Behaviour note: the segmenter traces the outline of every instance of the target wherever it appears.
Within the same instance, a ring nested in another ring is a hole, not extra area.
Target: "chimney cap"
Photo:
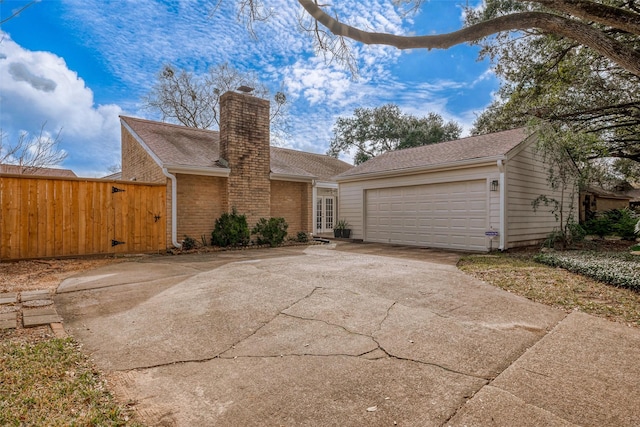
[[[254,88],[244,85],[243,85],[239,87],[238,86],[237,90],[245,93],[249,93],[253,91],[254,89]]]

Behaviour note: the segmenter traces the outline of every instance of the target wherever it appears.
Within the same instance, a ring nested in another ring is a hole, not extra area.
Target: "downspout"
[[[315,178],[312,182],[312,198],[311,209],[312,215],[311,213],[312,229],[312,236],[317,236],[318,234],[318,230],[316,229],[317,223],[316,219],[317,211],[316,213],[317,205],[316,207],[317,199],[317,192],[316,181]]]
[[[505,167],[502,159],[497,160],[497,164],[499,172],[499,207],[500,205],[499,214],[499,250],[504,252],[505,248],[505,244],[506,236],[505,237],[506,226],[505,222],[506,210],[505,202],[506,198],[505,173]]]
[[[162,168],[162,171],[165,176],[170,179],[171,183],[171,237],[172,243],[174,247],[181,248],[182,245],[177,241],[177,181],[176,176],[168,172],[167,168]]]

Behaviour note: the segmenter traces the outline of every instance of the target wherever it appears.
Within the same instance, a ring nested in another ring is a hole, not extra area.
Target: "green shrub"
[[[586,234],[587,234],[584,228],[578,223],[570,219],[567,223],[564,232],[554,229],[547,237],[543,243],[543,247],[563,249],[575,243],[583,241]]]
[[[599,216],[587,221],[584,225],[585,232],[590,235],[596,235],[602,238],[612,232],[613,223],[608,217],[603,215],[604,216]]]
[[[309,241],[309,237],[307,233],[303,231],[299,231],[297,234],[296,241],[301,243],[305,243]]]
[[[251,232],[256,235],[256,240],[258,245],[268,244],[272,247],[282,244],[287,234],[288,225],[283,217],[276,217],[274,218],[261,218]]]
[[[182,242],[182,249],[185,250],[190,250],[196,248],[197,244],[196,240],[186,235],[185,235],[184,239]]]
[[[615,234],[625,239],[631,240],[635,238],[635,228],[639,218],[638,214],[627,208],[610,210],[600,214],[595,218],[585,223],[585,229],[590,234],[595,234],[601,237],[611,234]]]
[[[567,225],[568,232],[570,233],[571,239],[574,242],[578,242],[583,241],[587,234],[585,228],[577,222],[573,221]]]
[[[232,213],[224,213],[221,217],[216,220],[211,240],[212,245],[223,247],[234,246],[245,246],[249,243],[250,235],[248,224],[245,215],[241,215],[237,213],[235,208],[233,208]]]
[[[637,214],[629,209],[625,208],[626,209],[619,209],[611,211],[610,217],[611,219],[615,218],[615,221],[612,226],[612,231],[617,235],[624,239],[631,240],[635,239],[635,228],[639,218]]]

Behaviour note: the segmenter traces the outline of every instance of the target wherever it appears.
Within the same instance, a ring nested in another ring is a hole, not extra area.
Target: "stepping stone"
[[[12,312],[8,313],[0,313],[0,329],[13,329],[17,328],[17,312]]]
[[[21,292],[20,297],[21,302],[36,300],[49,299],[51,298],[51,293],[47,290],[37,290],[33,291],[27,291]]]
[[[0,296],[0,304],[13,304],[17,303],[17,293],[1,293]]]
[[[23,310],[23,323],[24,327],[32,327],[50,324],[51,323],[57,323],[61,322],[61,318],[57,313],[55,307],[49,305],[49,307],[33,309],[27,309]]]
[[[69,336],[68,335],[64,329],[62,323],[51,323],[50,325],[54,334],[57,338],[66,338]]]
[[[35,299],[37,300],[33,300],[27,301],[22,303],[22,307],[25,308],[33,308],[37,307],[48,306],[53,304],[53,300],[49,299]]]

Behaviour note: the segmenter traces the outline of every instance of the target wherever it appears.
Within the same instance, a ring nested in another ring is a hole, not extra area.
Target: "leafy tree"
[[[6,142],[6,135],[0,128],[0,164],[9,164],[21,166],[21,173],[26,174],[31,174],[42,168],[51,167],[61,164],[69,154],[59,147],[61,140],[61,130],[53,137],[45,130],[46,122],[41,127],[37,135],[24,131],[19,134],[18,139],[15,144],[10,144]]]
[[[616,159],[614,162],[614,169],[618,174],[617,178],[624,181],[640,183],[640,162],[632,161],[628,159]]]
[[[549,238],[549,244],[559,243],[563,249],[575,239],[578,229],[575,208],[583,178],[571,154],[575,143],[570,135],[559,134],[550,126],[538,129],[538,142],[536,148],[537,152],[541,155],[547,168],[547,181],[551,189],[556,192],[557,198],[542,194],[532,201],[532,207],[535,212],[545,206],[554,216],[559,226]]]
[[[629,159],[615,159],[606,158],[602,159],[596,159],[592,160],[587,163],[588,171],[588,182],[601,188],[612,191],[627,191],[633,188],[628,186],[633,183],[640,183],[640,163]]]
[[[170,64],[165,65],[158,75],[158,80],[149,93],[143,100],[147,108],[161,113],[162,119],[177,122],[189,127],[204,129],[219,128],[219,106],[220,96],[227,91],[234,90],[241,86],[247,86],[253,88],[252,95],[266,99],[270,98],[270,93],[267,87],[259,81],[255,73],[239,71],[227,63],[210,68],[205,75],[196,75],[195,73],[177,68]],[[271,104],[271,126],[274,139],[283,138],[287,132],[286,107],[286,95],[281,91],[276,93]]]
[[[482,42],[481,56],[491,58],[494,63],[496,73],[502,80],[497,98],[475,122],[473,133],[486,133],[522,125],[534,119],[549,122],[568,133],[583,133],[591,144],[580,147],[592,158],[610,156],[640,161],[640,77],[616,65],[610,60],[570,39],[534,31],[517,35],[502,34]],[[492,7],[468,18],[472,24],[511,10],[515,4],[491,2]],[[612,32],[612,37],[640,48],[638,37],[622,32]]]
[[[456,139],[460,136],[461,128],[458,124],[452,121],[445,123],[441,115],[430,113],[424,117],[417,117],[403,113],[396,104],[387,104],[380,107],[370,108],[356,108],[353,117],[338,117],[333,129],[333,136],[327,154],[337,157],[341,153],[355,152],[354,161],[356,165],[385,152],[424,145]]]

